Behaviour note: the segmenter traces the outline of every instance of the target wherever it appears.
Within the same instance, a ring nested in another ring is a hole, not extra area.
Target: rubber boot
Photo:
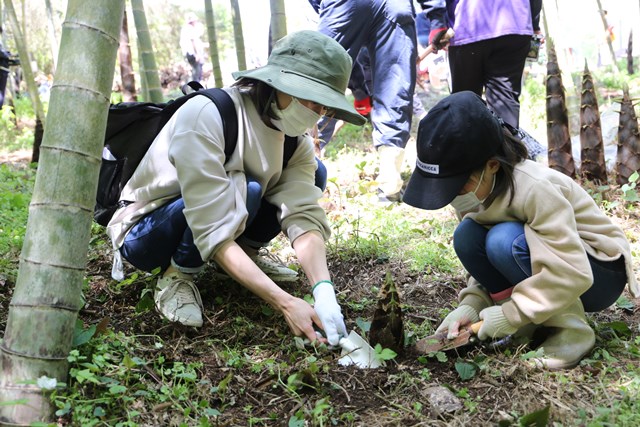
[[[393,145],[382,145],[377,148],[379,160],[379,173],[377,179],[381,197],[385,198],[389,201],[396,201],[400,200],[403,183],[400,172],[404,158],[404,149]]]
[[[548,338],[538,347],[544,351],[544,357],[532,359],[537,366],[553,370],[565,369],[575,367],[585,355],[591,351],[595,343],[595,334],[592,328],[587,323],[583,306],[579,299],[561,312],[553,316],[541,324],[552,329]]]

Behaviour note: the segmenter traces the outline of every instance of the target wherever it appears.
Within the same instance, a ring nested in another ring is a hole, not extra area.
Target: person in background
[[[181,30],[180,39],[180,45],[184,56],[192,69],[192,80],[199,82],[202,80],[203,65],[205,61],[205,49],[202,39],[204,32],[204,27],[193,12],[187,13],[185,23]]]
[[[158,135],[121,194],[121,206],[106,228],[116,250],[115,269],[123,257],[141,271],[161,270],[154,296],[157,310],[169,320],[196,327],[203,325],[202,311],[203,303],[193,277],[209,262],[282,313],[292,332],[313,341],[317,339],[313,324],[323,329],[326,337],[320,339],[336,346],[346,331],[340,306],[337,301],[326,259],[325,241],[330,235],[328,220],[318,201],[326,184],[326,168],[315,158],[312,138],[306,133],[325,113],[359,126],[365,122],[345,96],[352,63],[346,51],[334,40],[316,31],[302,31],[289,34],[276,43],[265,66],[233,73],[236,83],[226,90],[234,102],[238,119],[238,141],[234,152],[225,163],[223,123],[216,105],[204,96],[194,97],[177,110]],[[274,281],[295,280],[297,273],[260,255],[258,251],[282,231],[291,242],[315,300],[314,306],[282,289]],[[285,135],[297,137],[297,145],[287,164],[283,165]]]
[[[507,123],[518,130],[520,108],[519,97],[521,92],[523,72],[527,55],[530,50],[533,34],[540,34],[539,22],[542,0],[417,0],[429,20],[430,26],[429,42],[437,49],[445,48],[446,44],[442,40],[448,28],[453,28],[454,36],[449,40],[448,55],[453,93],[468,90],[484,96],[490,108]]]
[[[499,338],[541,326],[546,327],[547,336],[540,345],[543,354],[533,360],[537,365],[551,369],[574,367],[595,345],[595,333],[586,320],[585,312],[600,311],[615,303],[628,283],[631,295],[637,298],[640,292],[633,270],[630,247],[623,230],[612,222],[583,188],[569,177],[544,165],[528,160],[525,146],[503,127],[502,121],[490,111],[478,95],[469,91],[461,91],[444,98],[433,107],[419,125],[417,145],[418,160],[404,195],[404,202],[420,209],[435,210],[450,204],[461,219],[453,235],[453,248],[469,276],[467,286],[459,293],[459,306],[445,317],[437,331],[448,331],[449,338],[457,337],[460,327],[483,320],[477,335],[480,340]]]
[[[372,80],[371,61],[367,48],[363,46],[357,56],[352,71],[348,86],[351,91],[354,98],[354,107],[359,114],[369,118],[372,110],[371,95],[373,84]],[[330,118],[324,117],[320,122],[318,126],[318,146],[322,153],[324,149],[331,141],[336,132],[341,128],[341,124]],[[414,91],[412,106],[412,116],[418,120],[422,118],[426,113],[422,102],[417,92],[418,91]]]
[[[366,47],[370,56],[372,77],[370,118],[373,128],[373,143],[379,155],[379,173],[376,180],[379,184],[379,193],[381,201],[400,201],[403,181],[400,173],[404,157],[404,150],[410,135],[414,91],[416,80],[416,36],[413,0],[308,0],[315,11],[319,13],[318,30],[336,40],[347,50],[354,62],[362,47]]]
[[[351,75],[348,83],[348,87],[354,98],[354,107],[357,112],[366,118],[370,118],[371,107],[371,70],[369,62],[369,58],[366,48],[362,48],[353,64]],[[323,155],[325,147],[330,144],[333,137],[343,126],[344,122],[325,116],[318,122],[316,142],[320,157]]]

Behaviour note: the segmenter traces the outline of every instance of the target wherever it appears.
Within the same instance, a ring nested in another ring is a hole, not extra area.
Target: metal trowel
[[[384,361],[377,357],[375,349],[370,346],[370,344],[357,333],[355,331],[351,331],[347,338],[340,338],[339,345],[342,348],[341,357],[338,361],[341,366],[355,365],[362,369],[373,368],[377,368],[384,365]]]

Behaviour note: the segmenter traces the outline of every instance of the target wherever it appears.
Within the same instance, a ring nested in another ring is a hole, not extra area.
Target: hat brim
[[[411,176],[403,196],[403,202],[409,205],[426,210],[436,210],[442,208],[450,203],[459,193],[469,179],[471,172],[461,174],[447,177],[439,177],[427,176],[417,169],[415,169]]]
[[[332,117],[336,119],[341,120],[360,126],[366,123],[366,118],[359,114],[355,109],[352,104],[348,102],[344,94],[337,91],[335,89],[320,82],[286,70],[280,67],[268,64],[264,66],[250,70],[238,71],[231,73],[235,80],[242,78],[250,78],[262,81],[282,92],[300,99],[309,100],[335,111]]]

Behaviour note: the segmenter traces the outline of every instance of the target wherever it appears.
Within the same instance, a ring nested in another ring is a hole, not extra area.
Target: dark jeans
[[[2,50],[0,48],[0,109],[2,109],[4,101],[5,91],[9,73],[8,68],[8,61],[2,58],[3,54]]]
[[[127,235],[120,250],[125,259],[138,269],[145,271],[151,271],[159,267],[164,271],[171,263],[171,259],[184,272],[194,273],[200,270],[204,263],[196,246],[193,241],[193,236],[183,212],[185,204],[181,196],[166,204],[143,217],[135,224]],[[261,197],[262,189],[259,183],[248,177],[247,182],[247,209],[248,213],[247,226],[240,238],[248,244],[258,248],[267,244],[282,231],[277,216],[277,208]],[[318,166],[315,177],[315,185],[322,190],[326,188],[327,176],[326,168],[321,161],[317,160]]]
[[[498,293],[514,286],[532,275],[530,254],[522,223],[508,222],[498,224],[488,229],[470,219],[464,219],[454,232],[454,248],[465,269],[492,294]],[[602,310],[614,303],[621,294],[627,282],[624,258],[609,262],[600,261],[588,256],[594,279],[592,286],[580,297],[586,311],[592,312]]]
[[[192,68],[192,80],[195,81],[200,82],[202,78],[202,75],[203,65],[201,62],[197,61],[195,56],[187,53],[186,58],[188,62]]]
[[[481,96],[484,88],[487,105],[500,117],[515,128],[519,127],[520,96],[522,83],[522,77],[527,54],[530,48],[531,36],[521,35],[510,35],[458,46],[449,46],[449,60],[452,84],[452,93],[469,90]]]

